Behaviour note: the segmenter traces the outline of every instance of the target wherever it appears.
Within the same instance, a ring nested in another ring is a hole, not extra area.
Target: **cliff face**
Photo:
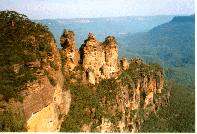
[[[118,60],[118,45],[114,37],[110,36],[108,36],[105,40],[102,45],[104,50],[105,56],[105,60],[106,64],[104,70],[106,78],[111,78],[112,75],[117,73],[119,71],[118,64],[119,63]]]
[[[25,97],[23,105],[24,112],[28,118],[27,125],[28,132],[58,132],[60,129],[61,124],[63,116],[68,113],[69,108],[71,101],[70,91],[62,91],[62,88],[64,84],[64,79],[61,70],[60,71],[61,65],[61,58],[58,47],[57,46],[54,42],[51,42],[53,49],[50,56],[43,60],[53,62],[53,64],[57,65],[58,69],[55,69],[50,66],[50,64],[45,64],[47,65],[43,67],[43,74],[40,74],[40,85],[37,81],[33,83],[29,83],[29,87],[27,91],[27,97]],[[55,86],[50,83],[50,79],[46,77],[48,77],[48,76],[53,78],[56,84]],[[48,71],[48,74],[44,76],[44,71]]]
[[[126,70],[129,68],[129,63],[127,59],[123,57],[121,61],[120,60],[122,67],[123,65],[123,69]]]
[[[84,85],[89,83],[96,86],[92,89],[97,92],[100,88],[111,85],[102,85],[101,87],[97,86],[102,80],[114,78],[115,82],[118,86],[112,91],[107,91],[106,96],[100,98],[102,101],[97,105],[104,105],[100,107],[105,107],[103,111],[105,113],[109,113],[110,115],[102,115],[100,119],[93,120],[88,123],[81,124],[82,128],[81,131],[90,132],[138,132],[140,125],[151,112],[156,112],[162,106],[166,106],[169,98],[169,91],[165,91],[163,88],[164,78],[164,72],[160,65],[152,63],[150,64],[146,64],[139,58],[128,61],[125,57],[119,62],[117,58],[118,47],[114,37],[107,37],[103,43],[98,43],[95,36],[90,32],[89,37],[80,48],[80,55],[77,50],[74,39],[74,33],[72,32],[65,31],[61,38],[61,42],[63,49],[61,52],[62,60],[61,58],[56,44],[52,42],[53,50],[50,55],[45,59],[43,61],[49,60],[58,66],[57,70],[48,65],[44,66],[44,70],[48,70],[48,75],[52,76],[56,82],[56,86],[53,87],[48,80],[46,76],[41,76],[41,86],[36,86],[36,82],[30,84],[29,89],[32,93],[26,97],[23,106],[24,111],[29,118],[27,122],[27,127],[29,132],[58,132],[60,131],[62,119],[65,117],[64,123],[69,116],[73,116],[68,112],[73,110],[73,105],[70,110],[71,100],[75,100],[73,95],[69,90],[74,90],[71,85],[65,92],[62,88],[65,83],[64,79],[70,75],[80,75],[76,78],[72,78],[71,83],[76,83],[78,77]],[[98,111],[97,107],[90,109],[93,106],[88,106],[84,111],[96,114]],[[85,69],[81,73],[77,73],[74,68],[81,66]],[[114,91],[113,99],[110,102],[107,95]],[[100,124],[96,125],[96,129],[92,129],[93,125],[97,120],[101,120]],[[60,69],[61,65],[63,69],[61,73]],[[29,101],[33,99],[37,101]],[[79,102],[71,102],[74,103],[81,103]],[[111,120],[116,117],[116,120]],[[63,60],[65,57],[66,61]]]
[[[58,132],[60,129],[62,120],[64,116],[68,113],[71,101],[70,91],[61,91],[64,84],[64,78],[62,73],[60,69],[62,65],[61,57],[57,45],[51,37],[48,43],[52,48],[50,52],[48,52],[46,57],[43,57],[34,62],[28,62],[23,65],[16,64],[13,69],[15,73],[19,73],[21,68],[24,67],[31,70],[38,69],[34,73],[38,79],[31,81],[33,82],[29,81],[25,84],[27,85],[27,89],[21,91],[20,94],[23,99],[23,102],[15,101],[13,98],[9,99],[9,102],[1,101],[0,106],[3,107],[5,106],[15,113],[22,112],[26,118],[27,124],[27,132]],[[38,38],[42,40],[46,35],[40,35]],[[31,42],[34,43],[36,42]]]

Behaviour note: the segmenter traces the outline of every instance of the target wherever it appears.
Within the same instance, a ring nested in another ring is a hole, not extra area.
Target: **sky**
[[[109,17],[132,16],[141,16],[164,15],[190,15],[195,13],[195,4],[194,0],[0,0],[0,11],[9,10],[18,12],[18,13],[27,15],[29,19],[61,19],[84,18],[88,18]]]

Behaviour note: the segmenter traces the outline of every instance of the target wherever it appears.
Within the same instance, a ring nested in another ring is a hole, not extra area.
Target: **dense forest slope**
[[[188,90],[164,79],[165,74],[163,68],[157,63],[151,63],[147,64],[138,58],[127,60],[125,57],[118,61],[118,44],[114,36],[107,36],[104,42],[98,42],[96,37],[93,33],[89,33],[88,37],[81,46],[78,52],[75,41],[75,32],[64,30],[60,38],[62,49],[58,49],[53,36],[46,26],[32,22],[25,16],[13,11],[1,11],[0,18],[2,20],[0,37],[1,41],[0,62],[0,76],[1,80],[0,85],[0,131],[7,132],[25,131],[32,132],[128,132],[195,132],[195,120],[194,99],[193,87]]]
[[[124,36],[122,35],[116,38],[119,45],[120,49],[129,53],[132,53],[144,56],[145,61],[150,62],[149,58],[147,56],[151,56],[155,59],[163,61],[164,65],[162,65],[166,70],[166,78],[170,80],[172,80],[179,81],[180,77],[177,79],[171,75],[171,77],[169,72],[173,73],[172,72],[173,68],[176,67],[182,67],[175,71],[173,71],[174,75],[177,72],[183,76],[181,77],[185,77],[189,78],[188,81],[181,81],[179,84],[185,85],[185,83],[190,83],[186,85],[194,84],[194,69],[193,69],[192,64],[194,67],[195,61],[195,15],[190,15],[192,16],[178,16],[173,18],[170,22],[166,23],[165,23],[154,28],[147,32],[127,35]],[[188,73],[183,70],[186,70],[186,69],[191,70],[193,70],[192,72],[188,74]],[[180,71],[177,70],[183,69],[181,68],[185,68],[184,69]],[[167,70],[170,69],[172,70]]]
[[[119,44],[120,49],[122,49],[128,52],[137,53],[141,55],[151,55],[165,61],[165,62],[170,63],[174,66],[178,66],[188,64],[186,63],[194,64],[195,54],[195,22],[195,16],[191,15],[193,16],[187,17],[188,16],[180,17],[176,17],[169,22],[158,26],[145,33],[132,34],[130,35],[122,36],[121,38],[117,38],[117,40]],[[176,22],[177,18],[182,18],[182,20],[180,19]],[[189,18],[188,22],[186,20]]]

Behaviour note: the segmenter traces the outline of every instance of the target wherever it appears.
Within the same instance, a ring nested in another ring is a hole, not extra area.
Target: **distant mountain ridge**
[[[176,16],[170,21],[173,22],[195,22],[195,14],[188,16]]]
[[[123,50],[128,51],[126,52],[136,53],[142,55],[151,55],[164,61],[172,64],[175,66],[185,65],[183,64],[189,63],[194,65],[195,53],[195,23],[192,21],[188,21],[176,22],[177,18],[176,16],[172,21],[163,24],[156,27],[155,27],[149,31],[144,33],[130,34],[123,36],[122,34],[121,37],[117,37],[117,42],[119,43],[119,47]],[[192,18],[195,16],[189,16],[191,17],[184,16],[184,17],[180,17],[184,20],[186,20],[188,18]],[[185,17],[186,19],[183,19]]]
[[[157,16],[129,16],[102,18],[86,18],[66,19],[58,19],[52,20],[48,19],[42,20],[33,20],[34,22],[43,24],[48,26],[50,30],[53,34],[56,40],[59,47],[61,47],[60,44],[59,39],[61,35],[62,31],[62,29],[70,30],[74,32],[75,32],[75,36],[76,44],[77,48],[79,48],[83,42],[87,37],[87,36],[90,32],[95,33],[95,37],[96,36],[98,41],[100,42],[104,41],[106,36],[116,36],[120,34],[118,33],[130,33],[145,32],[158,25],[162,24],[171,20],[174,16],[175,15],[159,15]]]

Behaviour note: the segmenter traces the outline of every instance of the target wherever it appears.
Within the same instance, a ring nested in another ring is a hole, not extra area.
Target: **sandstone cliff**
[[[36,72],[38,79],[27,83],[27,89],[22,91],[21,93],[20,93],[23,98],[23,103],[13,100],[15,99],[10,99],[8,104],[4,101],[0,101],[2,106],[6,106],[12,110],[13,112],[22,111],[25,116],[27,120],[27,131],[30,132],[58,132],[60,129],[63,116],[68,113],[69,108],[71,101],[70,91],[62,91],[62,88],[64,84],[64,79],[61,70],[60,71],[61,65],[61,57],[58,49],[56,44],[52,39],[50,43],[52,47],[52,51],[48,55],[46,58],[42,58],[41,61],[33,62],[29,63],[25,65],[32,69],[37,66],[38,67],[43,66],[42,69],[38,69]],[[44,65],[40,65],[43,64],[44,62]]]
[[[61,67],[61,57],[59,51],[56,44],[54,42],[50,42],[53,48],[52,54],[45,59],[43,60],[48,61],[50,61],[43,68],[44,71],[43,74],[38,74],[40,75],[40,84],[37,84],[39,80],[34,82],[35,83],[29,83],[28,93],[27,97],[25,97],[23,105],[24,112],[27,114],[26,117],[30,117],[27,122],[27,126],[28,132],[59,132],[63,116],[68,113],[69,108],[71,101],[70,91],[62,91],[62,88],[64,84],[64,80],[63,75],[60,69]],[[50,83],[50,79],[46,77],[49,77],[47,76],[54,78],[52,79],[56,82],[55,86]],[[57,70],[50,66],[50,62],[58,66]],[[44,73],[48,72],[46,76]]]

